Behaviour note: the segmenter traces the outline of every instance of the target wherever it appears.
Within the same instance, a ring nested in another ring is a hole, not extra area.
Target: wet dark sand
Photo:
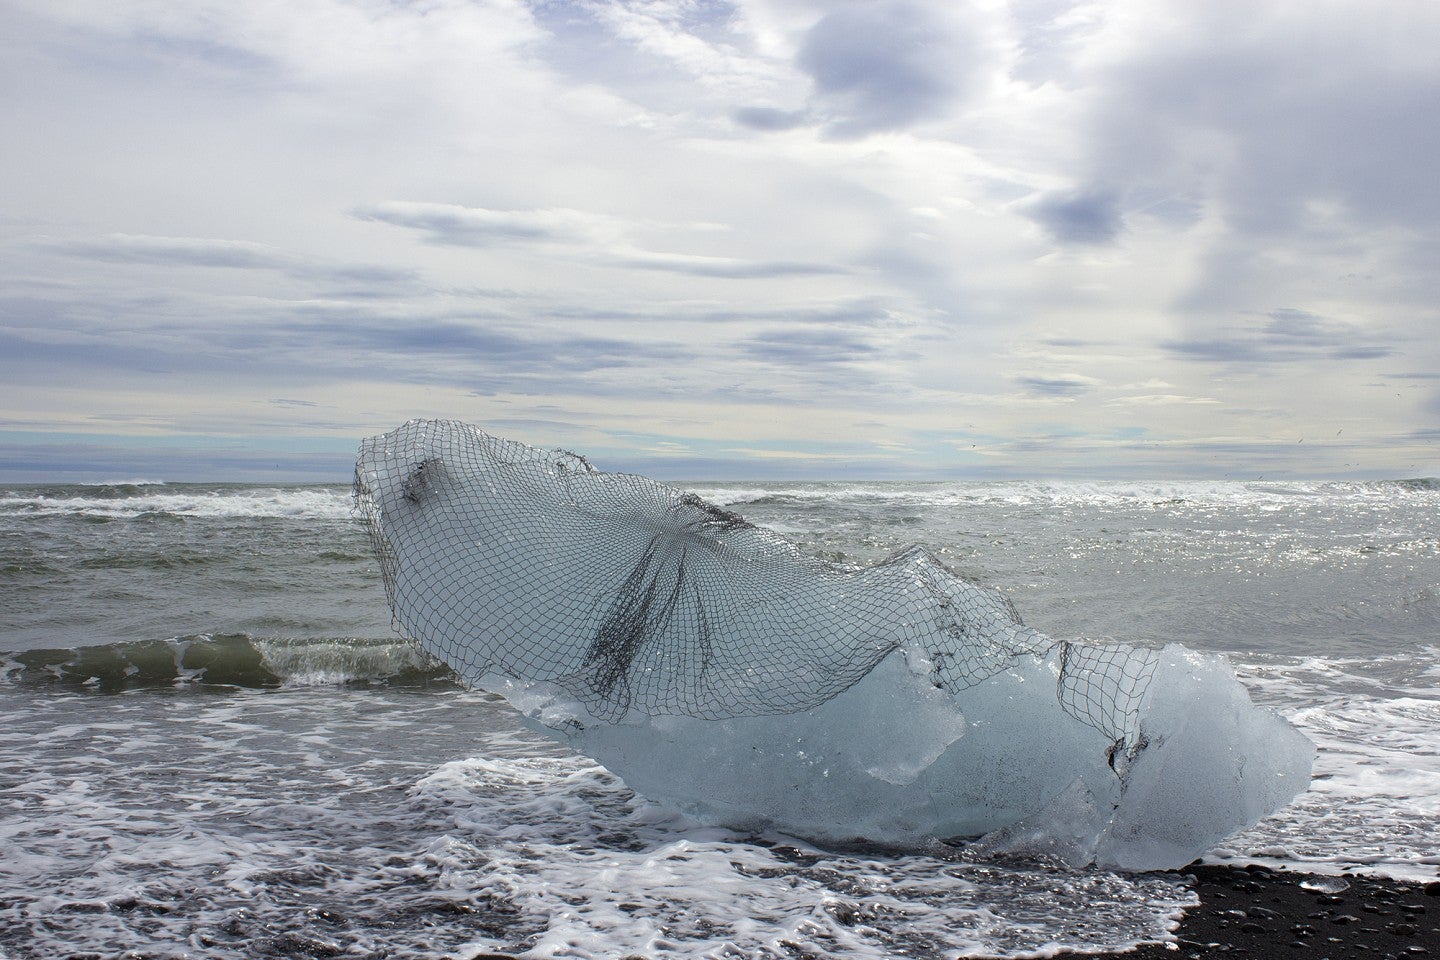
[[[1201,904],[1187,911],[1176,933],[1178,944],[1146,945],[1128,953],[1092,955],[1140,960],[1189,960],[1193,958],[1279,958],[1285,960],[1372,958],[1376,960],[1432,957],[1440,960],[1440,882],[1415,884],[1362,876],[1345,876],[1349,888],[1333,894],[1304,889],[1300,883],[1321,878],[1256,866],[1242,867],[1193,865],[1179,872],[1193,876]]]

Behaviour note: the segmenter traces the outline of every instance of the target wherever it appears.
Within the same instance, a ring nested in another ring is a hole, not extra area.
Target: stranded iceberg
[[[414,421],[361,444],[354,491],[377,552],[397,627],[474,684],[504,695],[532,725],[602,762],[637,791],[706,820],[739,828],[774,828],[818,841],[919,845],[938,839],[977,838],[989,848],[1054,853],[1071,861],[1142,870],[1181,866],[1219,840],[1283,806],[1308,786],[1313,747],[1295,728],[1252,703],[1224,658],[1171,646],[1162,650],[1052,639],[1024,626],[1010,603],[996,591],[959,578],[918,547],[863,570],[834,566],[700,498],[638,476],[598,472],[577,454],[531,448],[456,422]]]

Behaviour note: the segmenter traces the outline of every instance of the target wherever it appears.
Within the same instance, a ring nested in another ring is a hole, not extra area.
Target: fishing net
[[[554,684],[569,693],[600,721],[617,722],[630,713],[719,718],[798,712],[817,706],[852,686],[888,655],[902,649],[941,688],[955,693],[1004,671],[1023,656],[1057,656],[1057,696],[1065,711],[1117,741],[1134,743],[1141,696],[1155,666],[1155,655],[1145,649],[1052,640],[1026,627],[1001,593],[956,576],[924,549],[912,548],[865,569],[842,567],[805,554],[785,539],[688,493],[639,476],[599,472],[578,454],[532,448],[454,421],[414,421],[360,445],[354,495],[377,552],[396,626],[473,683],[488,673]]]

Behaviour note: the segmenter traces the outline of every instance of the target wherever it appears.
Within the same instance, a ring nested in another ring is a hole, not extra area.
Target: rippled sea
[[[1042,862],[987,860],[943,845],[927,851],[822,850],[785,836],[746,836],[704,827],[648,803],[595,763],[524,731],[501,701],[458,687],[449,672],[391,633],[380,577],[344,486],[122,485],[0,488],[0,960],[69,957],[472,957],[496,953],[533,956],[854,957],[1037,956],[1163,939],[1193,896],[1182,877],[1067,870]],[[689,489],[838,563],[867,563],[919,542],[963,573],[1005,590],[1029,625],[1051,635],[1185,645],[1228,653],[1255,698],[1293,720],[1320,746],[1313,788],[1292,806],[1207,855],[1323,873],[1358,871],[1433,880],[1440,861],[1440,482],[1193,483],[690,484]]]

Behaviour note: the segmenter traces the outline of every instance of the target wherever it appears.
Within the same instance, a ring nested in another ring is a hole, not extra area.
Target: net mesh
[[[804,553],[788,541],[692,494],[635,475],[600,473],[578,454],[529,447],[454,421],[413,421],[390,433],[363,441],[357,463],[354,498],[374,543],[396,626],[473,683],[488,673],[556,684],[602,721],[617,722],[631,712],[721,718],[806,711],[848,689],[896,649],[923,652],[936,687],[959,691],[1008,669],[1020,656],[1058,654],[1057,696],[1064,710],[1119,742],[1133,742],[1140,702],[1156,658],[1145,649],[1052,640],[1026,627],[1001,593],[956,576],[924,549],[911,548],[867,569],[840,567]]]

